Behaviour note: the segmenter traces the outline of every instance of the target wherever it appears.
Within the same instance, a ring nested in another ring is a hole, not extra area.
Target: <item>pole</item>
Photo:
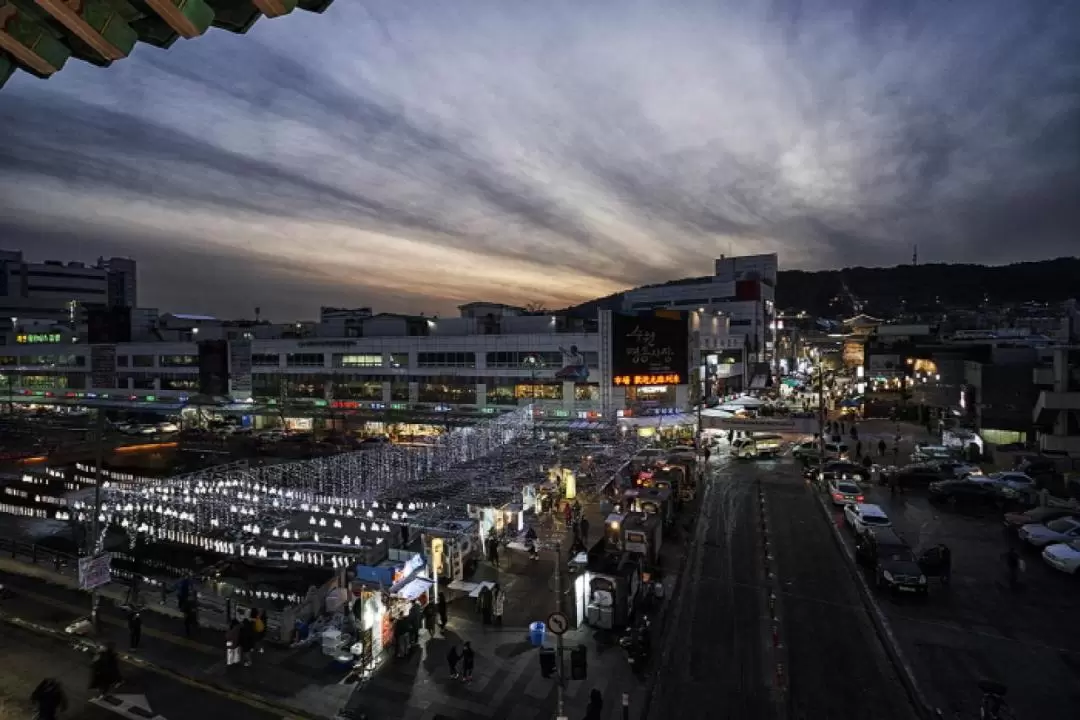
[[[817,363],[818,387],[819,398],[818,403],[819,427],[819,445],[820,455],[819,462],[823,465],[826,453],[825,426],[824,376],[824,369],[819,356]]]
[[[91,527],[92,531],[87,543],[87,555],[90,559],[97,555],[100,532],[101,492],[104,451],[105,414],[103,407],[99,407],[97,411],[95,441],[95,468],[94,509]],[[98,618],[99,597],[96,588],[91,590],[91,613],[90,617],[92,625],[95,630],[99,629]]]
[[[564,688],[565,682],[563,656],[564,651],[563,638],[561,633],[556,636],[557,678],[557,709],[556,718],[565,718],[564,705]],[[555,611],[561,613],[563,609],[563,602],[561,552],[561,541],[557,541],[555,545],[555,584],[556,604]]]

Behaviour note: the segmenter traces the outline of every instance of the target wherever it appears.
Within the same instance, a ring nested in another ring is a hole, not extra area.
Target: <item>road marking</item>
[[[167,720],[152,710],[145,695],[129,694],[113,694],[92,698],[89,703],[134,720]]]

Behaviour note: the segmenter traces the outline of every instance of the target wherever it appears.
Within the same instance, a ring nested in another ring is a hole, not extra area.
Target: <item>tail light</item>
[[[861,503],[862,502],[864,501],[864,496],[860,495],[856,497],[856,500]]]
[[[844,497],[842,493],[836,492],[838,493],[834,493],[833,497],[838,500],[842,500],[843,498]]]

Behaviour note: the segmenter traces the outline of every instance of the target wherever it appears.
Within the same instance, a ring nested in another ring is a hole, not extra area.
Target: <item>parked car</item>
[[[1042,553],[1043,560],[1052,567],[1063,572],[1074,575],[1080,574],[1080,540],[1074,540],[1068,543],[1052,544],[1047,546]]]
[[[944,473],[936,463],[921,463],[908,465],[900,468],[891,473],[883,480],[887,483],[894,480],[901,487],[926,486],[933,483],[950,479],[948,475]]]
[[[1052,544],[1063,543],[1068,543],[1080,538],[1080,518],[1073,516],[1066,516],[1050,521],[1045,524],[1032,524],[1024,525],[1019,531],[1018,536],[1026,543],[1037,548],[1042,548]]]
[[[825,446],[825,458],[828,460],[847,460],[849,456],[849,449],[848,445],[844,443],[828,442]]]
[[[927,579],[914,553],[908,544],[891,528],[872,528],[857,537],[855,543],[855,555],[858,562],[873,571],[875,585],[879,588],[900,592],[924,594],[927,592]]]
[[[885,512],[877,505],[861,503],[844,505],[844,512],[845,520],[857,536],[871,528],[891,527],[891,522]]]
[[[820,447],[818,441],[812,440],[804,440],[793,446],[792,454],[796,459],[803,459],[804,457],[815,458],[820,457]]]
[[[864,500],[864,496],[858,485],[849,480],[844,480],[834,479],[828,482],[828,490],[830,498],[834,506],[843,506],[854,503],[862,503]]]
[[[970,463],[954,460],[946,460],[936,463],[937,467],[941,474],[950,479],[961,479],[970,475],[981,475],[982,471],[978,466]]]
[[[1034,479],[1023,472],[1008,471],[982,476],[972,476],[972,480],[988,482],[995,484],[1004,496],[1012,498],[1032,496],[1037,490]]]
[[[1025,525],[1032,524],[1043,524],[1064,517],[1070,516],[1078,513],[1077,509],[1048,507],[1036,507],[1023,512],[1005,513],[1004,518],[1005,529],[1015,532]]]
[[[928,486],[930,502],[969,506],[976,505],[995,505],[999,506],[1003,503],[1003,499],[996,485],[992,483],[974,481],[970,477],[959,480],[949,480],[934,482]]]
[[[843,479],[852,479],[864,482],[868,482],[870,478],[870,471],[860,464],[846,461],[831,461],[825,463],[821,472]]]

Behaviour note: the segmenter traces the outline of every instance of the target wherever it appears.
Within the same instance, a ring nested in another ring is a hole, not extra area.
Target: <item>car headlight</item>
[[[890,571],[885,570],[884,572],[883,570],[883,576],[886,581],[890,582],[890,583],[894,581],[893,575],[892,575]]]
[[[919,580],[919,584],[924,585],[927,583],[927,579],[925,575],[920,575]]]

